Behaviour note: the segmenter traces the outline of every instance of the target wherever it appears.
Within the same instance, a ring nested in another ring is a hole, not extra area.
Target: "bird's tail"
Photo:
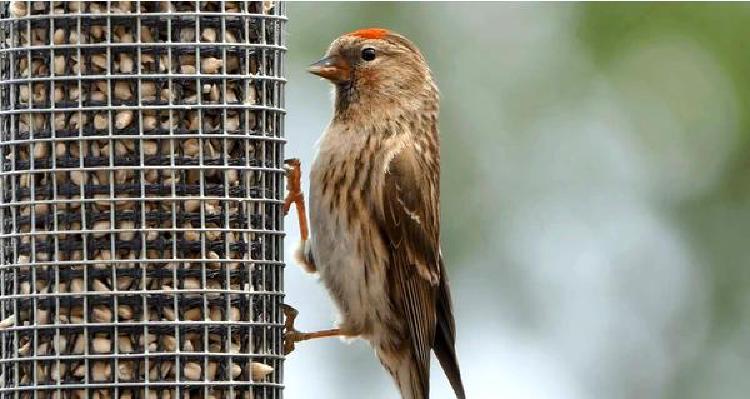
[[[434,350],[441,365],[455,393],[457,399],[465,399],[466,395],[464,389],[453,343],[443,327],[439,326],[435,340]]]
[[[426,387],[419,374],[418,369],[414,363],[412,356],[405,356],[401,362],[394,376],[402,399],[429,399],[429,384],[428,380]]]
[[[441,256],[440,263],[440,268],[443,279],[441,283],[437,304],[437,325],[433,349],[456,395],[456,399],[465,399],[466,396],[457,359],[455,348],[455,326],[450,291],[443,261]]]

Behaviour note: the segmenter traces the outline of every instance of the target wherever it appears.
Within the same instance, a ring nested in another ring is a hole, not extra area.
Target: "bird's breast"
[[[377,164],[377,146],[372,139],[362,136],[351,137],[347,140],[324,136],[311,171],[310,194],[311,247],[320,276],[340,311],[343,325],[359,331],[366,335],[373,325],[381,322],[377,318],[385,317],[389,307],[385,292],[385,247],[377,233],[373,204],[378,195],[379,178],[377,170],[382,170],[382,165]]]

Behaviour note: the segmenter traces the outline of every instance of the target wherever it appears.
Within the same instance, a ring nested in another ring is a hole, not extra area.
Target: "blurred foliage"
[[[652,37],[671,33],[696,40],[715,57],[735,86],[739,107],[750,111],[750,45],[745,38],[750,37],[750,5],[738,3],[687,3],[683,4],[663,3],[588,3],[582,6],[578,30],[581,39],[590,49],[594,59],[599,61],[604,68],[616,62],[629,44],[637,43]],[[746,198],[750,192],[750,112],[741,112],[740,132],[744,140],[734,153],[735,158],[720,184],[722,195]]]
[[[742,332],[748,321],[748,292],[750,288],[750,254],[747,249],[750,238],[750,72],[750,43],[746,38],[750,37],[750,7],[746,4],[712,3],[670,4],[666,3],[610,4],[587,3],[581,10],[577,31],[583,43],[588,46],[595,60],[605,69],[617,64],[627,46],[667,34],[678,35],[697,41],[719,64],[733,84],[740,113],[738,131],[740,138],[732,152],[727,166],[714,186],[701,195],[679,204],[676,217],[690,237],[694,253],[704,256],[705,273],[711,283],[711,329],[706,344],[695,359],[679,376],[672,393],[675,398],[690,397],[697,387],[707,382],[703,377],[709,369],[715,366],[709,359],[715,349],[735,345],[736,333],[744,334],[739,344],[745,347],[743,364],[748,364],[750,337]]]

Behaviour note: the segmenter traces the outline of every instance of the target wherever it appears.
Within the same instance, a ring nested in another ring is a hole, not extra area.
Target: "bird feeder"
[[[264,1],[5,1],[0,7],[0,193],[0,398],[280,398],[282,389],[283,330],[283,198],[285,3]]]

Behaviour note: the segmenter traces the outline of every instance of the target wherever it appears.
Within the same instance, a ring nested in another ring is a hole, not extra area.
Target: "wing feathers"
[[[439,208],[437,171],[431,171],[423,156],[407,146],[392,156],[386,168],[383,190],[380,230],[385,241],[390,247],[389,274],[391,278],[391,290],[395,308],[402,312],[411,340],[411,353],[414,370],[409,375],[417,379],[406,384],[400,383],[403,389],[411,390],[411,395],[420,388],[424,398],[429,398],[429,374],[430,350],[434,350],[458,398],[464,399],[465,395],[455,352],[455,328],[450,295],[439,248]]]
[[[426,399],[429,395],[429,372],[430,354],[435,336],[436,322],[436,298],[440,276],[437,260],[439,252],[438,242],[439,236],[437,218],[428,211],[435,208],[429,202],[434,200],[428,196],[430,183],[413,154],[407,148],[394,155],[387,169],[383,190],[383,215],[381,229],[385,240],[390,246],[389,273],[392,277],[392,295],[396,309],[402,312],[411,340],[411,349],[410,353],[416,372],[409,374],[416,377],[419,381],[410,381],[409,386],[413,389],[418,385]]]

